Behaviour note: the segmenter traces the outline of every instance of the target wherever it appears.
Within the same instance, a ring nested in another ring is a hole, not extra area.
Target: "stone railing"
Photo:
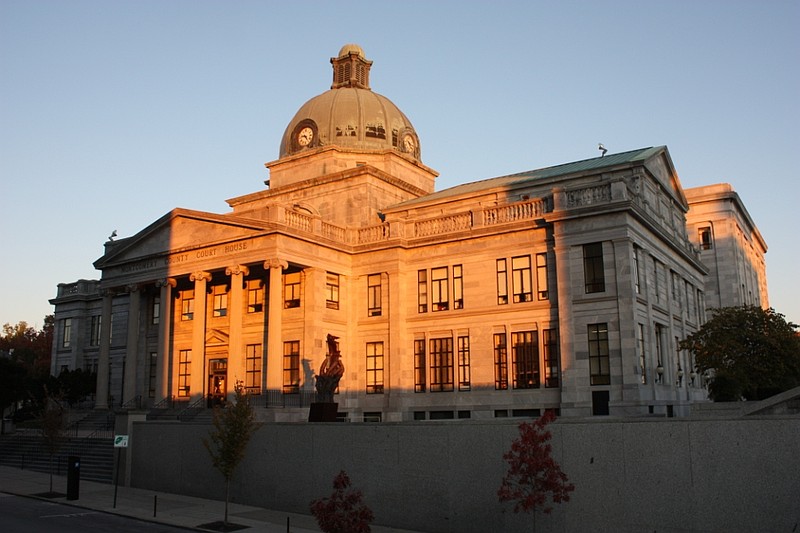
[[[611,199],[611,184],[600,185],[573,190],[565,191],[566,197],[566,207],[571,208],[592,205],[602,203],[608,203]]]
[[[451,215],[415,222],[413,236],[416,237],[423,237],[464,230],[469,230],[472,226],[472,213],[469,212]]]
[[[356,230],[357,237],[356,244],[364,244],[383,241],[388,239],[390,234],[389,223],[383,223],[379,225],[360,228]]]
[[[285,218],[286,224],[290,227],[310,232],[313,230],[313,216],[307,215],[291,210],[285,210]]]
[[[540,217],[547,212],[552,211],[552,198],[547,198],[543,199],[537,199],[529,201],[510,204],[502,206],[486,208],[482,212],[483,225],[490,225],[527,220],[537,217]]]

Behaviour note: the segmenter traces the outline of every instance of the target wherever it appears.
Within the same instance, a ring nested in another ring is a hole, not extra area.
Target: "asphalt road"
[[[74,507],[58,503],[0,493],[0,529],[4,533],[88,533],[93,532],[136,533],[143,532],[184,533],[188,530],[82,508]]]

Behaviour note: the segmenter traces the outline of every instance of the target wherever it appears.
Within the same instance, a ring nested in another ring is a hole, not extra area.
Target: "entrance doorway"
[[[207,404],[209,408],[216,406],[224,405],[227,394],[226,384],[227,370],[227,359],[213,359],[209,361],[208,388],[208,399]]]

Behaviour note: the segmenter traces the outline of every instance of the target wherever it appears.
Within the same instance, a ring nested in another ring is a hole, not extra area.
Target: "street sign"
[[[117,448],[126,448],[128,447],[128,443],[129,437],[128,435],[115,435],[114,442],[114,447]]]

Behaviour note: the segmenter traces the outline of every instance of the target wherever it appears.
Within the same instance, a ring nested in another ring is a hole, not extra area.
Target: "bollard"
[[[154,495],[154,501],[153,512],[153,516],[155,519],[157,512],[157,495]]]
[[[287,533],[290,533],[290,518],[291,517],[287,516]]]

